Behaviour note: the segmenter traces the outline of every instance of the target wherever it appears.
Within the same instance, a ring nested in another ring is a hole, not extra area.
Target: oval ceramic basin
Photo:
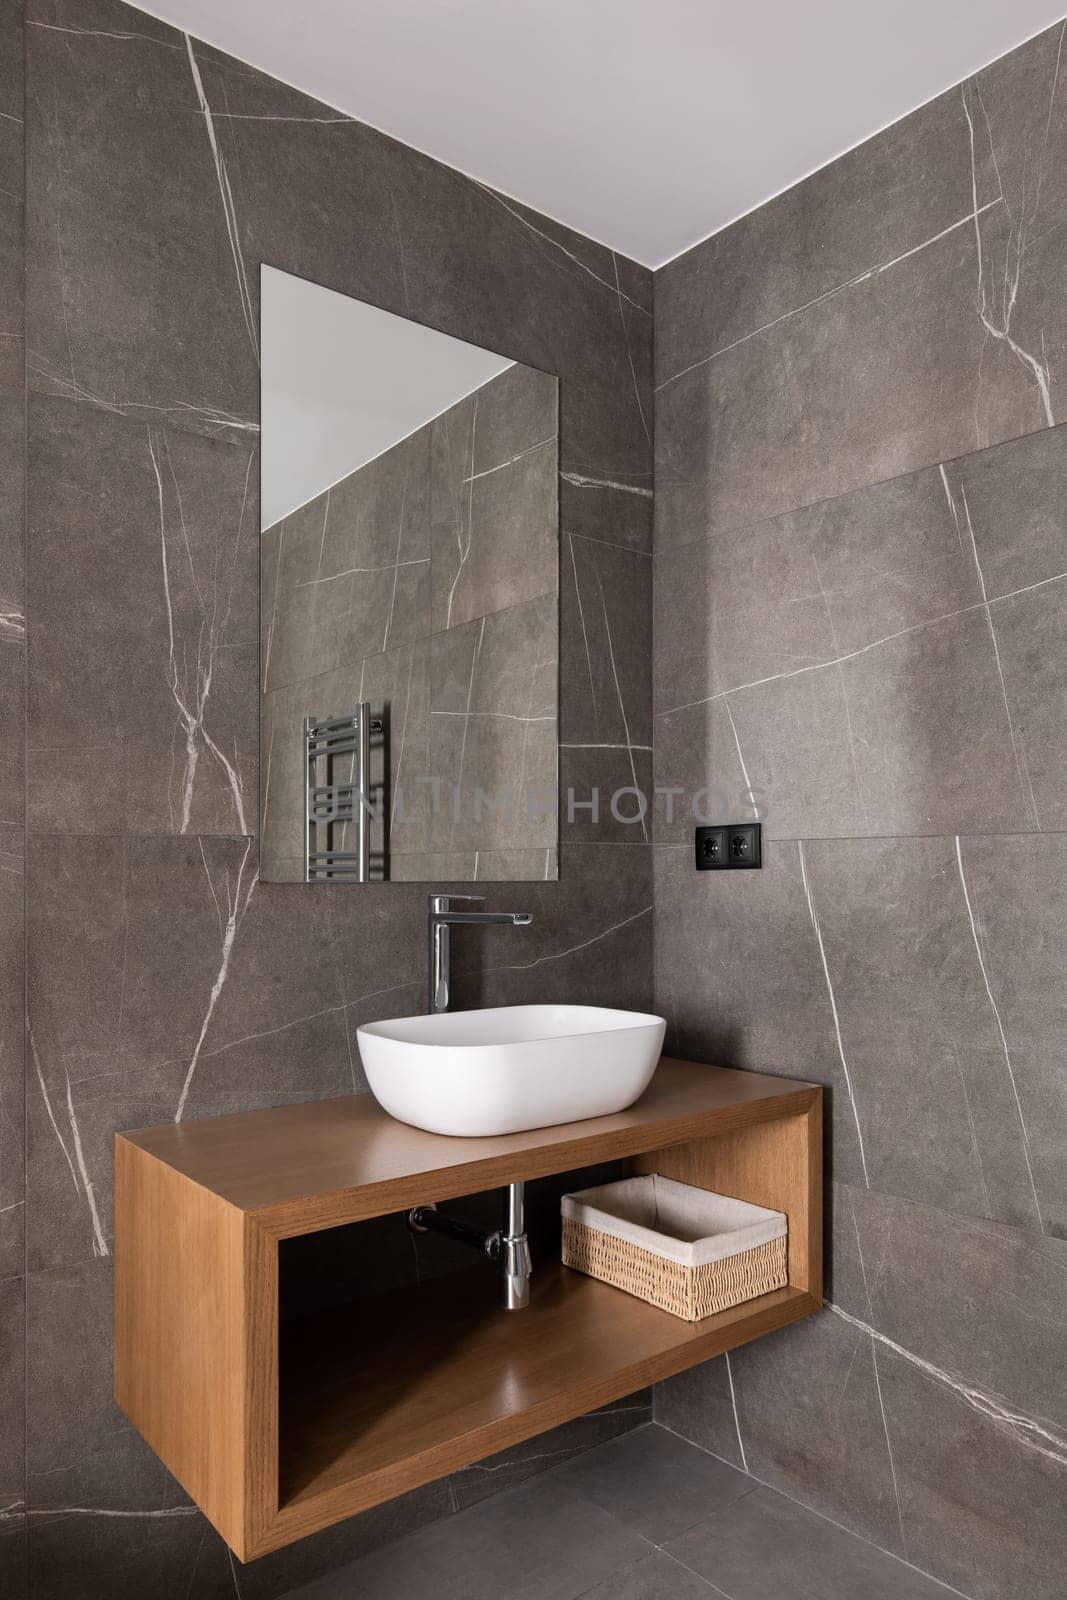
[[[492,1136],[596,1117],[625,1109],[645,1091],[658,1063],[665,1030],[665,1019],[652,1015],[596,1007],[549,1004],[494,1008],[382,1021],[358,1027],[357,1038],[364,1069],[375,1099],[396,1119],[430,1131],[455,1136]]]

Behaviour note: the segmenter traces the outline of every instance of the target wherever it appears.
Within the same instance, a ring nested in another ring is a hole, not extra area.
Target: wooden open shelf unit
[[[258,1556],[809,1314],[821,1301],[821,1091],[816,1085],[664,1059],[641,1102],[614,1116],[498,1138],[455,1139],[422,1132],[392,1120],[369,1096],[296,1105],[116,1135],[116,1401],[241,1560]],[[280,1342],[278,1241],[458,1196],[614,1160],[785,1211],[789,1220],[789,1286],[697,1323],[688,1323],[550,1261],[536,1259],[530,1308],[514,1314],[497,1308],[495,1273],[486,1265],[288,1324]]]

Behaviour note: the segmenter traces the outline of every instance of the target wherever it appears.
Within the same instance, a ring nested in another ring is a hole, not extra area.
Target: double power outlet
[[[761,823],[747,822],[740,824],[701,826],[696,829],[696,870],[721,870],[755,868],[761,867]]]

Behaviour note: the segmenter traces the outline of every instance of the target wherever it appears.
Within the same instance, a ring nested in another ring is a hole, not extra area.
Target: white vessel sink
[[[665,1020],[653,1015],[586,1006],[548,1004],[507,1007],[402,1018],[367,1024],[357,1029],[360,1054],[371,1090],[382,1107],[398,1120],[433,1132],[456,1136],[499,1135],[611,1114],[632,1104],[646,1089],[658,1063],[665,1030]]]

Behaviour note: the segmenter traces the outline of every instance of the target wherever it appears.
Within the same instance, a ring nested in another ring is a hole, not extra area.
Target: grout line
[[[21,1003],[22,1041],[21,1071],[23,1090],[22,1117],[22,1206],[23,1323],[21,1344],[22,1374],[22,1421],[25,1439],[31,1438],[30,1371],[27,1330],[28,1326],[30,1223],[31,1219],[28,1154],[30,1137],[30,1121],[28,1081],[31,1018],[29,990],[30,974],[29,909],[30,850],[29,741],[29,642],[33,636],[30,623],[28,526],[29,522],[29,479],[27,443],[29,435],[29,389],[27,365],[25,295],[26,275],[26,138],[23,130],[20,156],[25,181],[19,242],[21,278],[23,283],[21,433],[18,456],[22,478],[19,497],[21,525],[15,542],[21,564],[21,585],[25,635],[21,668],[22,706],[19,722],[22,739],[21,793],[23,809],[20,829],[24,864],[22,899],[22,975],[17,990]],[[24,1449],[20,1472],[23,1507],[29,1499],[29,1452]],[[29,1521],[24,1521],[22,1572],[28,1592],[29,1586]],[[26,62],[30,52],[24,48],[21,78],[24,117],[26,113]]]
[[[660,1545],[653,1546],[682,1570],[702,1583],[714,1595],[721,1596],[723,1600],[736,1600],[717,1585],[683,1561],[671,1551]]]
[[[935,460],[885,478],[878,478],[870,482],[860,482],[831,494],[821,495],[812,500],[784,507],[747,521],[729,522],[712,533],[667,544],[652,552],[657,562],[704,544],[711,545],[723,539],[747,535],[770,523],[833,504],[851,497],[919,477],[997,451],[1008,451],[1032,438],[1035,434],[1044,435],[1067,429],[1067,420],[1049,428],[1044,426],[951,456],[942,461]]]
[[[686,702],[655,713],[657,717],[675,714],[713,703],[730,695],[776,682],[788,680],[837,666],[867,654],[883,645],[944,622],[952,621],[967,615],[988,610],[993,606],[1067,578],[1067,570],[988,600],[980,600],[959,609],[927,618],[874,640],[849,652],[801,667],[767,675],[761,678],[730,686],[690,702]]]
[[[755,1484],[799,1507],[811,1516],[836,1528],[850,1537],[876,1551],[887,1560],[899,1563],[941,1588],[948,1594],[958,1596],[960,1600],[976,1600],[976,1597],[968,1595],[907,1560],[890,1552],[866,1537],[814,1508],[776,1485],[753,1474],[749,1474]],[[735,1466],[713,1450],[664,1423],[656,1422],[658,1426],[712,1458],[737,1471]],[[721,1513],[713,1512],[706,1520],[710,1522]]]
[[[586,533],[567,531],[566,535],[568,539],[578,538],[585,542],[600,545],[630,555],[649,560],[653,560],[653,553],[651,549],[646,550],[615,540],[607,539]],[[561,539],[564,534],[561,529]]]
[[[980,839],[999,841],[1010,839],[1024,839],[1033,844],[1038,837],[1043,841],[1067,837],[1067,828],[1042,830],[1039,836],[1032,830],[1006,830],[1002,832],[985,832],[978,830],[957,835],[950,831],[938,833],[911,833],[866,835],[846,834],[769,835],[764,841],[766,845],[779,845],[802,843],[859,844],[863,845],[883,843],[899,844],[904,840],[929,839],[933,840]],[[689,842],[672,839],[663,839],[653,844],[656,849],[691,849]],[[82,835],[46,834],[42,837],[86,837]]]
[[[942,467],[941,474],[943,486],[962,547],[962,531],[965,526],[969,538],[971,554],[985,612],[1001,693],[1015,766],[1024,804],[1031,813],[1035,830],[1040,831],[1041,824],[1028,767],[1017,736],[990,602],[978,551],[974,527],[967,497],[965,477],[960,473],[959,486],[962,505],[962,521],[945,471]]]
[[[929,238],[888,261],[871,267],[823,292],[797,307],[791,308],[769,322],[744,334],[657,383],[654,388],[655,394],[735,349],[828,301],[851,288],[859,286],[883,274],[902,262],[919,254],[969,224],[977,225],[977,218],[1003,202],[999,197],[978,208],[976,199],[972,210]]]

